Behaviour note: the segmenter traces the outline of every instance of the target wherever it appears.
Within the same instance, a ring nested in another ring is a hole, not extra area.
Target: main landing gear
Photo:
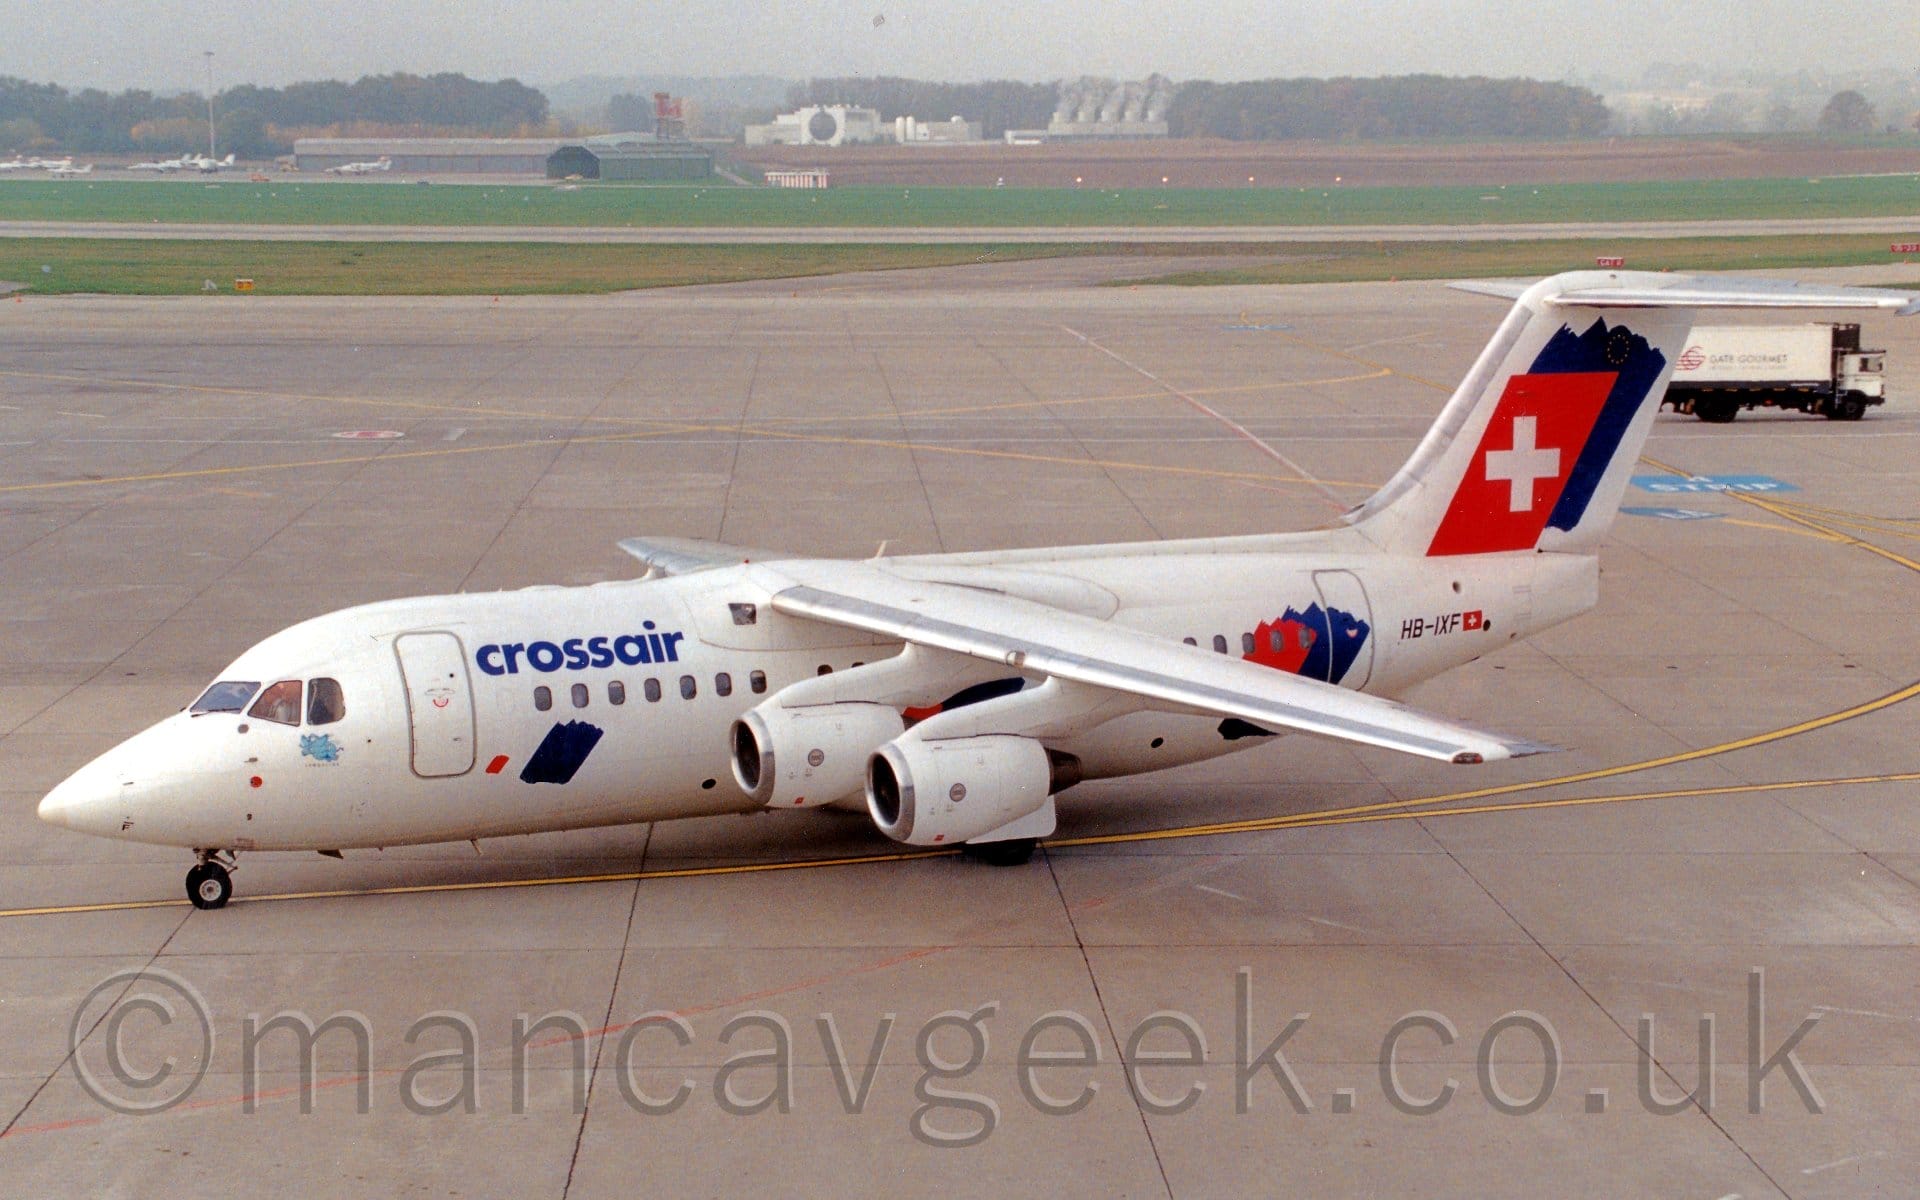
[[[196,850],[198,863],[187,872],[185,884],[187,896],[195,908],[206,910],[218,909],[226,905],[232,894],[231,870],[236,866],[233,855],[225,850]]]
[[[963,843],[961,850],[965,856],[992,866],[1018,866],[1027,863],[1031,858],[1039,841],[1034,838],[1015,838],[1005,840],[981,843]]]

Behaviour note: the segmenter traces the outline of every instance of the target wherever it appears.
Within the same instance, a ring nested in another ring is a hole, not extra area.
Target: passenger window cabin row
[[[1286,648],[1282,631],[1276,627],[1268,630],[1268,638],[1272,652],[1283,652]],[[1240,650],[1243,655],[1252,655],[1256,648],[1256,637],[1254,632],[1243,632],[1240,636]],[[1229,640],[1223,633],[1212,636],[1212,649],[1218,653],[1225,654],[1229,652]],[[1309,647],[1317,640],[1316,632],[1310,628],[1302,631],[1302,645]],[[1185,645],[1198,647],[1198,642],[1195,637],[1189,636],[1182,639]]]
[[[576,682],[568,690],[568,698],[575,709],[587,708],[592,700],[591,688],[586,682]],[[549,711],[554,705],[553,690],[545,684],[533,688],[533,703],[536,711]],[[627,698],[627,689],[624,681],[612,680],[606,686],[606,702],[616,706],[625,705]],[[664,692],[659,678],[647,678],[642,683],[642,694],[647,702],[656,703],[662,700]],[[693,675],[684,675],[677,680],[681,699],[692,700],[698,696],[698,682]],[[720,672],[714,676],[713,688],[716,695],[726,697],[732,694],[734,683],[730,673]],[[752,670],[748,677],[749,692],[756,695],[764,694],[768,686],[767,676],[762,670]]]

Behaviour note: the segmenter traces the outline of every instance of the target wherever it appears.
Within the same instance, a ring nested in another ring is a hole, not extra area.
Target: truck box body
[[[1830,385],[1833,377],[1833,327],[1829,325],[1793,325],[1789,326],[1696,326],[1684,352],[1676,360],[1672,382],[1677,385],[1766,383]]]
[[[1711,422],[1731,421],[1741,408],[1772,407],[1798,410],[1844,420],[1858,419],[1867,407],[1884,402],[1883,350],[1861,349],[1858,324],[1798,324],[1788,325],[1695,326],[1684,352],[1676,359],[1665,402]]]

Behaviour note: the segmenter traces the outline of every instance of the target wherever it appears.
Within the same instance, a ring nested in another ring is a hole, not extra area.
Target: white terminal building
[[[747,145],[823,145],[832,146],[880,142],[891,139],[892,125],[883,125],[877,110],[852,105],[837,104],[807,106],[790,113],[777,115],[770,124],[746,126],[745,141]]]
[[[954,144],[980,141],[982,137],[982,122],[968,121],[958,115],[941,122],[922,122],[911,116],[896,117],[893,123],[894,140],[902,144]]]
[[[982,125],[957,116],[941,122],[925,122],[908,115],[884,121],[876,109],[851,105],[835,104],[807,106],[790,113],[777,115],[771,123],[746,126],[745,143],[749,146],[783,145],[828,146],[897,142],[903,144],[954,144],[982,140]]]
[[[1177,87],[1170,79],[1157,73],[1142,80],[1126,81],[1088,76],[1058,84],[1055,110],[1046,128],[1004,130],[1008,143],[1081,142],[1168,138],[1170,131],[1168,113]],[[957,115],[945,121],[924,121],[910,115],[884,120],[876,109],[848,104],[810,105],[775,117],[771,123],[745,127],[746,146],[832,146],[881,143],[930,146],[972,143],[983,139],[983,124]]]

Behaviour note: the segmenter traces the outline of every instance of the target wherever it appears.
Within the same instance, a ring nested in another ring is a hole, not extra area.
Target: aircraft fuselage
[[[62,822],[91,832],[175,846],[299,850],[389,846],[691,817],[756,808],[731,775],[727,731],[734,719],[795,682],[884,663],[901,653],[901,642],[776,613],[753,566],[665,578],[388,601],[335,612],[294,626],[246,651],[219,678],[249,686],[247,711],[180,712],[98,759],[62,787],[78,798]],[[1488,556],[1415,563],[1363,555],[1222,552],[1036,560],[995,555],[993,584],[1025,597],[1366,692],[1392,694],[1585,609],[1593,600],[1594,559],[1582,555]],[[1089,778],[1138,773],[1205,759],[1259,744],[1265,730],[1208,716],[1142,710],[1119,715],[1057,744]],[[949,702],[1012,690],[1021,673],[998,663],[971,663],[900,706],[913,721]],[[888,561],[902,575],[964,584],[987,560],[953,556]],[[277,713],[261,707],[275,684],[294,702]],[[315,710],[328,687],[341,712]]]

